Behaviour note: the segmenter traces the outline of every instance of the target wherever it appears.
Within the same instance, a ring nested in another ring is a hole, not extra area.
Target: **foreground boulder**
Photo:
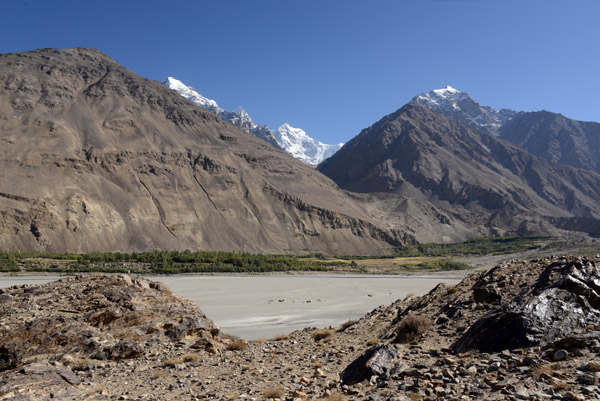
[[[542,344],[547,344],[567,336],[584,333],[591,327],[599,322],[600,312],[600,271],[593,261],[582,258],[572,260],[561,259],[552,263],[545,269],[536,282],[526,288],[512,300],[478,320],[452,347],[455,352],[463,352],[473,348],[485,352],[519,348]]]
[[[65,278],[58,281],[39,286],[21,286],[0,290],[0,301],[3,305],[0,315],[0,372],[17,368],[35,362],[63,362],[67,364],[87,359],[98,360],[118,360],[136,358],[142,356],[147,345],[154,343],[175,342],[188,337],[195,341],[205,338],[209,341],[219,340],[219,330],[198,308],[193,302],[175,296],[162,284],[139,278],[133,280],[125,275],[91,275],[89,276]]]

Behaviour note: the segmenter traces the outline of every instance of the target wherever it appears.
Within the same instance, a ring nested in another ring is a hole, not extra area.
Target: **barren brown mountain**
[[[330,180],[281,151],[225,122],[156,82],[137,76],[97,50],[76,48],[64,50],[47,49],[0,55],[0,249],[64,251],[127,251],[153,249],[201,249],[280,253],[314,251],[333,253],[380,253],[413,239],[403,231],[381,227],[357,199],[338,189]]]
[[[501,138],[507,140],[520,146],[531,153],[556,162],[584,169],[600,172],[600,123],[578,121],[567,118],[560,114],[543,111],[538,112],[520,113],[514,117],[501,128],[499,134]]]

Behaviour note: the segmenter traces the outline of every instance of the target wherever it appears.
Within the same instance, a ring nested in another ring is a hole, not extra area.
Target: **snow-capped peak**
[[[310,137],[301,129],[292,127],[286,123],[281,126],[278,130],[274,132],[268,127],[262,124],[256,125],[250,116],[242,107],[238,107],[235,111],[227,111],[219,107],[216,102],[203,96],[194,89],[186,85],[172,77],[168,77],[164,82],[165,86],[176,91],[181,95],[196,104],[213,112],[222,119],[257,137],[266,141],[277,147],[279,147],[296,158],[308,164],[315,165],[334,154],[338,150],[342,147],[343,143],[335,145],[330,145],[324,144]]]
[[[460,91],[450,86],[446,86],[446,88],[433,90],[432,92],[433,92],[438,95],[442,96],[447,94],[451,94],[460,93]]]
[[[414,97],[411,102],[416,103],[444,116],[460,121],[475,128],[496,136],[499,128],[513,117],[516,113],[516,111],[504,109],[498,111],[493,109],[488,106],[483,106],[473,99],[469,94],[460,91],[450,86],[446,86],[446,88],[433,90],[428,93],[423,93]]]
[[[216,101],[207,98],[203,96],[193,88],[188,86],[184,84],[180,81],[172,77],[168,77],[163,83],[167,88],[177,91],[180,95],[202,107],[206,108],[218,114],[220,112],[224,110],[219,107]]]
[[[288,153],[306,163],[314,165],[318,164],[338,151],[344,144],[331,145],[325,144],[308,136],[305,131],[299,128],[295,128],[287,123],[283,123],[274,133],[278,144]]]

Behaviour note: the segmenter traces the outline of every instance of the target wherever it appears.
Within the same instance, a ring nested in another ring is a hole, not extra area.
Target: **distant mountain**
[[[447,216],[453,216],[466,225],[476,226],[487,229],[489,233],[506,234],[551,233],[550,222],[562,228],[586,230],[577,218],[585,217],[587,225],[600,227],[600,174],[558,164],[530,154],[516,146],[488,135],[484,135],[460,122],[434,112],[413,102],[366,129],[350,141],[337,153],[319,165],[318,169],[331,178],[341,187],[350,191],[369,193],[386,193],[426,200],[437,206]]]
[[[292,127],[286,123],[277,129],[274,133],[278,143],[287,152],[296,158],[308,164],[316,165],[329,157],[339,150],[343,146],[343,142],[337,145],[330,145],[324,144],[308,136],[302,129]]]
[[[592,122],[583,122],[569,119],[560,114],[544,111],[536,112],[520,113],[511,120],[504,124],[499,131],[500,138],[507,140],[521,147],[531,153],[559,163],[576,167],[600,172],[600,123]]]
[[[600,172],[600,123],[571,120],[559,114],[545,111],[535,112],[519,112],[507,109],[495,110],[487,106],[482,106],[468,94],[448,86],[444,89],[439,89],[413,97],[412,101],[446,117],[462,122],[471,127],[513,143],[533,154],[554,162],[584,169]]]
[[[218,106],[217,102],[201,95],[194,89],[171,77],[164,81],[165,86],[176,91],[186,98],[200,106],[210,110],[226,121],[227,121],[240,128],[246,132],[256,136],[284,150],[296,158],[310,165],[316,165],[333,154],[343,146],[343,143],[332,145],[325,144],[308,136],[305,131],[298,128],[294,128],[286,123],[280,126],[275,132],[265,125],[255,125],[246,111],[241,107],[234,111],[226,111]]]
[[[464,123],[469,126],[495,136],[498,136],[498,130],[519,112],[507,109],[495,110],[488,106],[483,106],[476,101],[468,94],[448,86],[446,88],[433,90],[430,92],[417,95],[410,101],[425,107],[437,113]]]
[[[399,227],[387,228],[371,215],[370,205],[341,190],[319,172],[187,100],[157,82],[139,77],[96,49],[75,48],[62,50],[48,49],[0,55],[0,250],[87,251],[133,251],[158,249],[225,250],[258,253],[292,253],[315,252],[355,254],[390,253],[393,246],[414,241],[414,237]],[[218,108],[215,104],[197,97],[209,107]],[[252,125],[243,113],[237,113],[240,118]]]
[[[271,130],[267,127],[263,125],[255,125],[248,113],[241,107],[234,111],[227,111],[218,106],[217,102],[211,99],[206,98],[191,87],[187,86],[174,78],[168,77],[163,83],[167,88],[172,89],[179,93],[183,97],[202,107],[211,111],[224,120],[240,128],[244,131],[253,135],[273,145],[278,148],[281,148]]]

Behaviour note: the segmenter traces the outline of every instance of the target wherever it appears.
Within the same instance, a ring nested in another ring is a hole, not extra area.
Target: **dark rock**
[[[452,346],[455,352],[463,352],[472,348],[482,351],[498,351],[531,346],[536,344],[552,342],[559,338],[584,331],[588,324],[598,322],[600,311],[593,306],[599,304],[598,285],[600,278],[598,268],[591,262],[579,259],[567,261],[559,261],[549,265],[534,284],[527,288],[511,301],[481,318],[458,340]]]
[[[568,351],[562,349],[553,353],[553,360],[556,361],[561,361],[565,360],[568,356],[569,355]]]
[[[352,385],[360,382],[364,380],[368,380],[374,375],[380,376],[389,373],[396,363],[396,359],[400,357],[400,352],[393,347],[388,345],[379,345],[369,349],[347,367],[341,374],[342,382],[347,385]]]
[[[479,303],[500,303],[502,300],[502,296],[498,290],[498,289],[491,286],[487,286],[483,287],[477,287],[473,289],[473,296],[475,301]]]

